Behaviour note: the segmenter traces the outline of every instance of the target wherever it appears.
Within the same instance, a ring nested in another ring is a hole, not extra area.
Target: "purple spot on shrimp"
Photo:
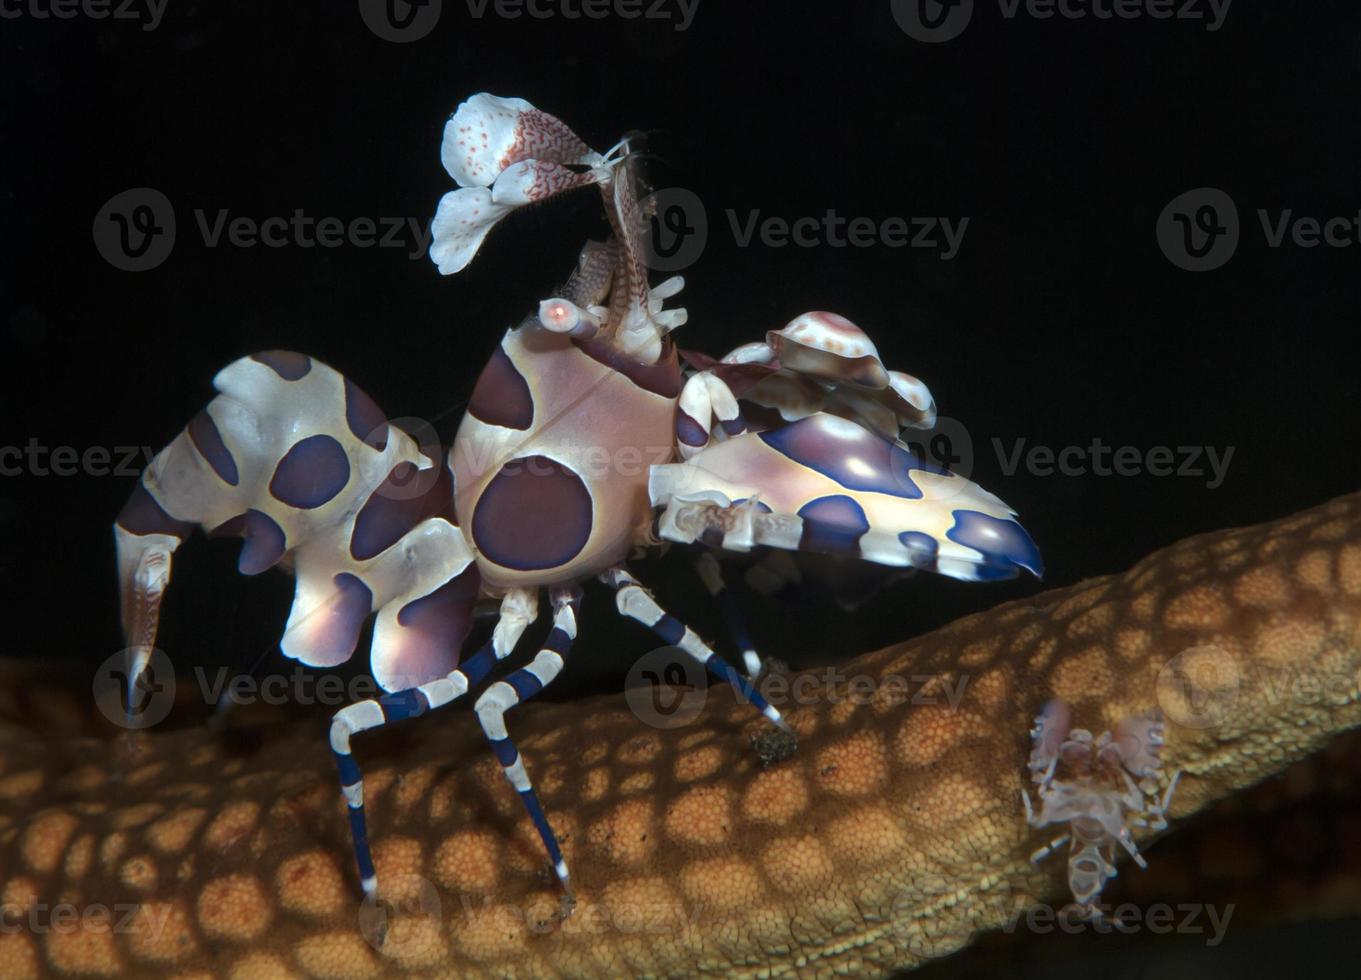
[[[634,360],[606,339],[582,339],[573,337],[572,343],[591,358],[621,373],[642,389],[673,399],[679,395],[683,384],[676,347],[669,337],[662,339],[662,352],[655,363],[643,364]]]
[[[528,383],[502,347],[498,346],[481,373],[473,391],[468,408],[469,414],[488,424],[520,430],[529,429],[534,417],[534,402]]]
[[[946,538],[981,553],[986,567],[998,573],[990,575],[984,574],[979,577],[993,578],[1008,577],[1015,574],[1017,568],[1025,568],[1038,578],[1043,576],[1043,563],[1038,548],[1027,532],[1016,521],[992,517],[976,511],[962,509],[952,512],[956,524],[946,532]]]
[[[187,431],[194,446],[212,468],[219,478],[229,485],[238,486],[239,476],[235,461],[222,439],[219,429],[209,413],[204,408],[188,424]]]
[[[685,445],[695,447],[702,446],[707,442],[709,435],[695,419],[683,410],[678,407],[676,419],[676,432],[678,440]]]
[[[485,488],[474,510],[471,525],[473,541],[484,557],[504,567],[521,571],[557,568],[577,557],[589,539],[593,525],[593,504],[589,490],[577,473],[555,460],[539,455],[518,458],[505,465]]]
[[[1118,722],[1113,732],[1120,762],[1134,775],[1142,778],[1153,775],[1160,766],[1160,752],[1163,741],[1164,724],[1161,715],[1156,710],[1148,714],[1127,717]]]
[[[319,434],[304,439],[292,446],[277,466],[270,483],[270,494],[282,502],[299,509],[311,509],[322,506],[339,494],[348,482],[350,475],[349,461],[339,442],[329,435]]]
[[[922,493],[911,477],[912,470],[928,469],[915,456],[901,447],[847,420],[818,413],[769,431],[759,433],[759,438],[774,449],[798,463],[824,475],[850,490],[881,493],[908,499],[921,499]]]
[[[269,366],[283,379],[289,381],[297,381],[307,375],[311,368],[311,359],[307,355],[285,350],[270,350],[252,354],[251,359]]]
[[[356,575],[346,572],[336,574],[332,579],[334,593],[286,632],[283,642],[287,654],[311,666],[335,666],[348,660],[356,648],[360,632],[372,609],[372,592]]]
[[[481,586],[480,576],[475,563],[470,562],[463,570],[434,591],[403,606],[395,617],[398,630],[384,635],[380,646],[378,633],[375,637],[372,666],[374,677],[387,691],[409,688],[445,675],[458,664],[460,648],[472,624],[475,605]]]
[[[933,568],[939,549],[939,542],[932,536],[920,531],[904,531],[899,533],[898,537],[900,541],[910,552],[912,564],[921,567]]]
[[[1071,729],[1071,709],[1067,702],[1054,697],[1046,703],[1037,717],[1032,734],[1034,741],[1030,768],[1042,770],[1047,767],[1050,761],[1058,756],[1059,750]]]
[[[803,522],[800,550],[846,554],[857,554],[859,540],[869,529],[869,523],[862,507],[851,497],[842,495],[820,497],[799,508],[798,515]]]
[[[244,575],[254,575],[259,574],[274,566],[285,554],[286,542],[284,531],[272,518],[262,512],[252,509],[232,520],[226,525],[215,530],[214,534],[232,532],[242,534],[244,541],[238,560],[238,571]]]
[[[381,451],[385,449],[387,442],[387,418],[379,406],[361,389],[346,377],[344,381],[347,425],[352,434],[375,450]]]
[[[185,540],[196,526],[190,522],[179,521],[167,513],[139,480],[131,495],[116,519],[117,524],[125,530],[138,535],[159,534],[169,534]]]
[[[747,428],[745,420],[740,414],[736,418],[727,420],[720,420],[720,424],[725,434],[731,437],[742,434]]]
[[[411,462],[400,462],[362,506],[355,519],[350,546],[351,557],[359,561],[368,560],[383,552],[423,520],[446,509],[452,512],[452,477],[443,460],[439,460],[426,470],[420,470]]]

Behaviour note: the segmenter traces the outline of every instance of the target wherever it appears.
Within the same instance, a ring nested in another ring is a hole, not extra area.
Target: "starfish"
[[[579,878],[575,909],[563,909],[531,827],[492,760],[484,760],[475,719],[456,713],[390,731],[364,745],[382,896],[362,903],[348,865],[348,835],[315,721],[270,710],[239,712],[221,732],[201,725],[112,736],[88,721],[79,696],[22,665],[4,665],[0,717],[0,973],[6,976],[173,975],[354,977],[508,975],[889,974],[954,952],[1034,903],[1067,901],[1062,862],[1031,863],[1040,840],[1021,814],[1033,717],[1050,698],[1063,698],[1084,727],[1100,731],[1129,716],[1158,708],[1167,720],[1161,779],[1182,772],[1169,815],[1173,824],[1274,774],[1361,723],[1361,493],[1273,523],[1197,536],[1155,553],[1126,571],[1010,603],[825,671],[779,676],[798,748],[776,745],[726,689],[710,689],[692,722],[673,728],[648,726],[620,695],[524,707],[522,752]],[[1153,870],[1165,856],[1147,831],[1135,831]]]

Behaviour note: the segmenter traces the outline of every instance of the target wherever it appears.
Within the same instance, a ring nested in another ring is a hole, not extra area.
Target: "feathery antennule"
[[[665,334],[686,322],[685,309],[663,310],[663,301],[678,292],[683,282],[677,277],[655,290],[649,289],[645,245],[651,208],[639,199],[638,149],[641,134],[628,134],[602,154],[593,150],[560,120],[523,100],[480,93],[463,102],[446,123],[441,150],[441,163],[459,186],[440,199],[431,227],[430,255],[443,275],[459,272],[471,262],[493,226],[514,210],[590,184],[598,185],[614,238],[604,246],[587,245],[564,293],[543,301],[536,320],[547,329],[585,339],[599,334],[631,359],[652,364],[661,356]]]

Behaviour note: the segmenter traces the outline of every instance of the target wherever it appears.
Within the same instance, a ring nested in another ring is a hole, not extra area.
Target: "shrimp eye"
[[[555,332],[564,333],[569,332],[576,328],[580,322],[581,312],[576,305],[565,299],[553,298],[541,302],[538,317],[540,322],[545,328]]]

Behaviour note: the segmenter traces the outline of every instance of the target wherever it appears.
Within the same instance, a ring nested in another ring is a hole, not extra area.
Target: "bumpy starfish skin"
[[[648,726],[616,695],[567,704],[528,704],[510,720],[577,881],[577,909],[566,921],[536,836],[467,712],[453,708],[360,743],[378,871],[389,905],[361,907],[335,775],[318,724],[243,712],[223,734],[199,726],[111,739],[82,733],[76,696],[44,693],[15,668],[0,743],[0,975],[107,975],[371,977],[409,971],[423,975],[885,974],[953,951],[1034,901],[1067,901],[1062,859],[1034,867],[1027,857],[1044,839],[1027,828],[1020,807],[1033,714],[1054,695],[1072,703],[1074,723],[1100,732],[1130,714],[1160,706],[1168,718],[1164,774],[1185,771],[1171,811],[1175,821],[1284,767],[1361,720],[1361,493],[1272,524],[1195,537],[1150,556],[1124,574],[1091,580],[969,617],[930,635],[844,663],[830,686],[820,673],[790,676],[799,704],[771,689],[801,741],[793,755],[765,766],[751,742],[763,724],[724,690],[711,690],[694,722],[667,730]],[[1161,849],[1135,832],[1154,869]],[[88,912],[109,908],[112,926]]]

